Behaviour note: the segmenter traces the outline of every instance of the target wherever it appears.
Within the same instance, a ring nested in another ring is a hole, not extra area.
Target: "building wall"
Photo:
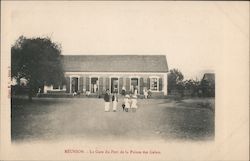
[[[78,78],[78,88],[79,86],[78,92],[84,92],[88,91],[93,92],[90,90],[94,88],[91,86],[91,78],[98,78],[99,83],[98,84],[98,91],[100,92],[104,90],[109,89],[111,90],[111,78],[118,78],[118,92],[121,93],[123,85],[127,91],[131,90],[131,78],[137,78],[138,80],[138,92],[139,94],[143,94],[143,88],[151,89],[150,88],[150,83],[151,78],[157,78],[158,82],[157,87],[157,91],[151,91],[154,92],[160,92],[165,94],[163,95],[167,95],[167,73],[113,73],[103,72],[99,73],[77,72],[66,72],[65,75],[67,81],[66,88],[68,93],[72,93],[73,92],[72,87],[71,88],[73,78]]]

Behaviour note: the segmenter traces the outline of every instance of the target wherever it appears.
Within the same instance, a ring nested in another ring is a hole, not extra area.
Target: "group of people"
[[[137,108],[138,108],[137,103],[137,95],[134,94],[130,99],[130,96],[129,95],[125,95],[124,102],[122,105],[123,111],[129,112],[131,108],[132,112],[136,112]]]
[[[131,112],[136,112],[137,108],[138,108],[137,103],[137,94],[136,96],[135,94],[130,97],[130,95],[125,95],[124,98],[122,105],[122,110],[126,112],[133,111]],[[116,93],[111,96],[110,92],[108,91],[110,90],[106,90],[106,92],[104,96],[105,105],[104,106],[104,110],[105,112],[109,112],[110,110],[110,100],[112,100],[112,108],[113,112],[116,112],[117,110],[118,101],[118,97],[117,93]]]
[[[143,91],[144,98],[147,99],[150,97],[151,97],[151,92],[150,88],[149,90],[146,88],[144,88]],[[136,89],[132,88],[133,90],[131,90],[131,94],[132,93],[137,96],[138,94],[138,88],[136,87],[134,88]],[[124,96],[125,96],[126,92],[126,90],[124,86],[123,85],[121,94]]]

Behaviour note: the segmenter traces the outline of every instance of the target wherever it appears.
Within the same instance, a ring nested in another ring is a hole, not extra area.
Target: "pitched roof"
[[[62,62],[64,69],[65,72],[166,72],[168,71],[168,67],[166,57],[165,55],[63,55],[62,58]]]
[[[213,73],[205,73],[202,80],[206,80],[212,82],[216,81],[215,80],[215,74]]]

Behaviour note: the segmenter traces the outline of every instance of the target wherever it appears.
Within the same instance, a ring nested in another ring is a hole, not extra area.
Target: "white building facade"
[[[161,95],[167,95],[167,77],[168,69],[167,60],[165,55],[71,55],[65,56],[65,54],[62,58],[62,62],[65,73],[66,83],[62,85],[53,86],[45,87],[44,92],[53,91],[59,91],[67,93],[72,93],[76,92],[81,93],[100,94],[109,89],[111,93],[121,93],[122,89],[125,89],[127,93],[133,93],[136,89],[138,92],[138,94],[143,94],[144,89],[149,90],[154,94]]]

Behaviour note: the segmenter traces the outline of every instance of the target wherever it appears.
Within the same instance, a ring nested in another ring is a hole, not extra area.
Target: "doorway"
[[[111,78],[111,93],[118,93],[119,91],[118,92],[119,83],[118,85],[119,81],[118,83],[118,78]]]
[[[137,93],[139,90],[139,79],[137,78],[131,78],[130,89],[133,94],[136,89],[137,89]]]
[[[79,89],[78,88],[79,83],[78,85],[79,78],[75,77],[72,77],[72,81],[71,84],[72,82],[71,87],[71,91],[72,93],[76,92],[77,93]]]
[[[99,89],[99,82],[98,77],[92,77],[91,80],[90,84],[91,82],[91,93],[97,93]]]

